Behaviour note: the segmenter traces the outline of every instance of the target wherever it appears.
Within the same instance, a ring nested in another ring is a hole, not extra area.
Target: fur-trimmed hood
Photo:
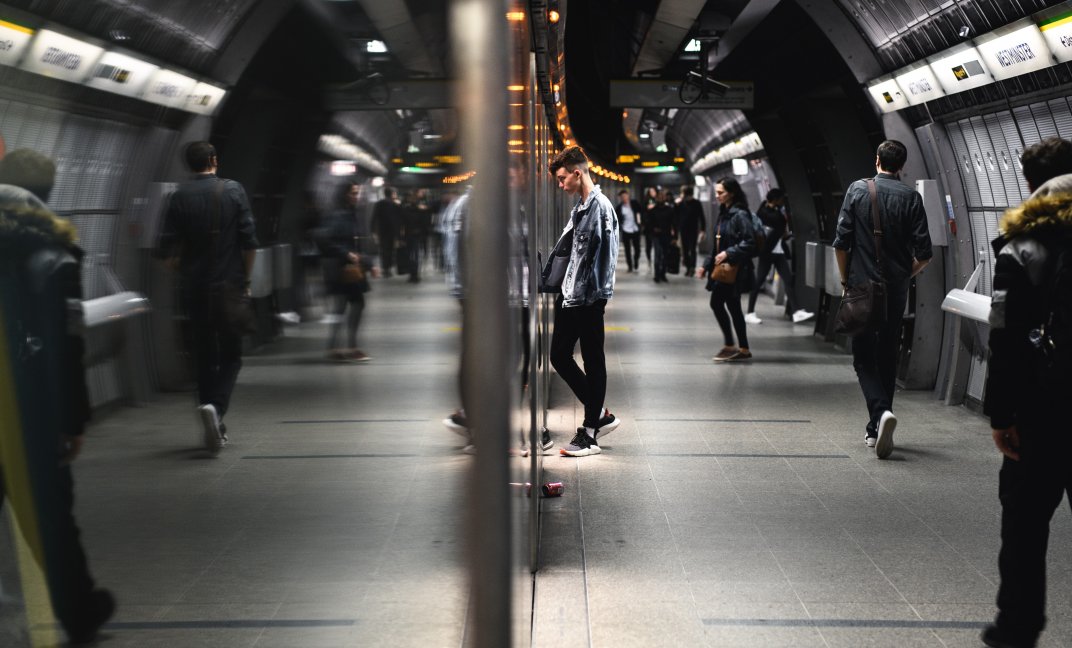
[[[31,194],[15,187],[0,184],[0,254],[27,254],[46,245],[58,245],[68,249],[76,248],[77,231],[73,224],[57,216]]]
[[[1061,236],[1072,238],[1072,174],[1056,177],[1045,183],[1034,192],[1031,197],[1019,206],[1006,211],[999,224],[999,230],[1007,240],[1022,235],[1046,230],[1059,232]]]

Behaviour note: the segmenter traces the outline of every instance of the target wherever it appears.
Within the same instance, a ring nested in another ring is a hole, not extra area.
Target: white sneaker
[[[220,429],[220,424],[216,408],[211,404],[200,405],[198,409],[203,427],[203,441],[206,448],[214,454],[219,453],[223,445],[223,436]]]
[[[792,314],[792,319],[794,323],[798,323],[806,321],[815,317],[815,313],[807,311],[804,309],[799,309]],[[747,316],[746,319],[747,322]]]
[[[878,427],[878,433],[876,445],[876,455],[881,459],[888,458],[892,452],[894,446],[893,441],[893,436],[897,423],[897,418],[892,412],[887,410],[881,415]]]
[[[877,439],[877,437],[873,436],[865,436],[865,445],[870,448],[875,447]]]
[[[754,312],[748,312],[744,317],[744,321],[749,324],[757,324],[757,325],[762,323],[762,319],[757,316]]]

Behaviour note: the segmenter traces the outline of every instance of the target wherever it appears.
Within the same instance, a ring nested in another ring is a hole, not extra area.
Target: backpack
[[[748,211],[751,220],[755,245],[753,256],[757,256],[765,251],[766,242],[772,231],[772,227],[766,226],[758,216],[754,212]]]
[[[1066,242],[1060,247],[1051,248],[1052,253],[1056,254],[1047,281],[1047,294],[1048,300],[1042,324],[1029,332],[1028,337],[1032,347],[1038,351],[1035,358],[1039,376],[1050,384],[1072,382],[1072,243]]]

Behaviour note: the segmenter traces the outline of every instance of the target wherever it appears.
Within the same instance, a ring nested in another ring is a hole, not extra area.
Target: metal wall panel
[[[987,364],[984,357],[973,356],[972,361],[967,389],[967,395],[978,401],[982,401],[984,396],[987,370]]]
[[[63,128],[56,148],[57,180],[50,203],[56,210],[92,210],[111,211],[120,209],[119,203],[126,172],[137,145],[137,129],[116,122],[69,115],[63,122]]]
[[[973,161],[971,159],[960,123],[955,122],[947,125],[947,129],[954,151],[960,176],[966,193],[969,206],[982,204],[982,200]]]
[[[50,157],[54,156],[56,143],[59,137],[63,116],[59,111],[37,107],[14,101],[2,101],[0,105],[0,131],[5,139],[7,151],[23,148],[29,148]]]
[[[982,207],[993,207],[995,199],[992,184],[986,170],[983,154],[983,148],[989,144],[989,138],[985,131],[981,117],[974,117],[961,122],[965,143],[967,147],[973,169],[977,179],[980,195],[981,204],[969,206]],[[980,141],[980,133],[984,138]]]
[[[1030,105],[1031,113],[1040,135],[1041,139],[1058,136],[1058,131],[1051,112],[1048,106],[1044,103]]]
[[[1012,113],[1015,121],[1024,139],[1024,145],[1027,146],[1041,141],[1042,137],[1036,124],[1030,106],[1021,106],[1013,109]],[[1022,146],[1017,152],[1017,161],[1022,151]]]
[[[1059,98],[1047,102],[1057,128],[1058,135],[1063,138],[1068,139],[1072,139],[1072,115],[1066,98]]]

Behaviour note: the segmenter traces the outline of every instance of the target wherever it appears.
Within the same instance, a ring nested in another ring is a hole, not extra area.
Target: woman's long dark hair
[[[750,212],[747,199],[739,183],[736,179],[728,177],[724,177],[717,180],[716,183],[721,184],[726,191],[733,195],[733,199],[730,206],[739,206]]]

